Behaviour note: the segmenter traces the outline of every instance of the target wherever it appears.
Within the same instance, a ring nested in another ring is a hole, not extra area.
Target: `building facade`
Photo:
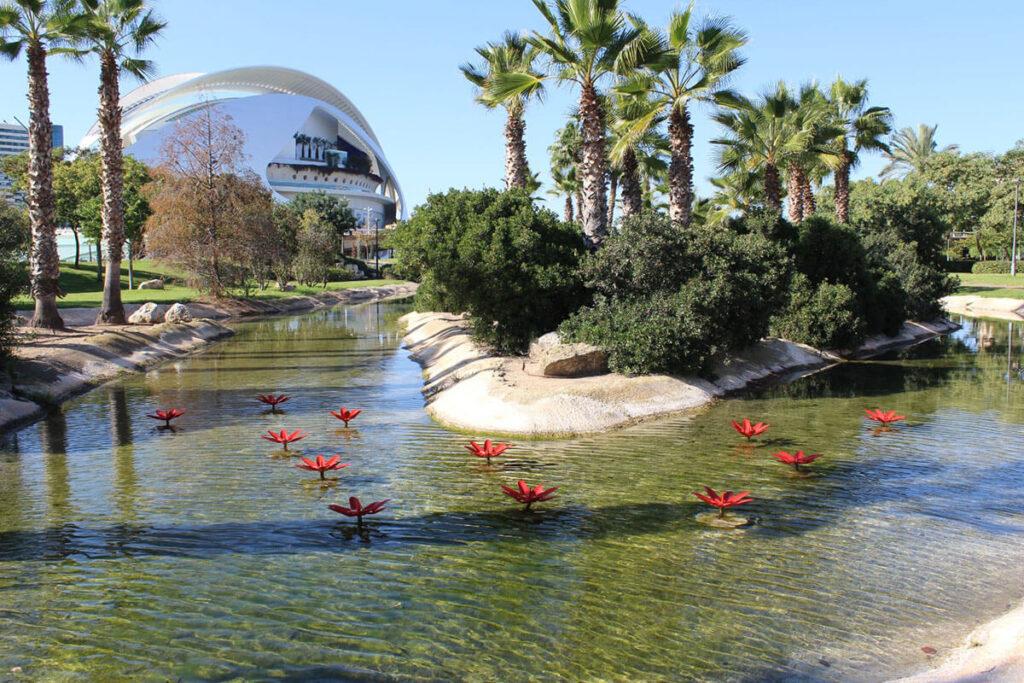
[[[0,124],[0,158],[16,155],[29,149],[28,129],[19,123],[9,123],[3,120]],[[0,172],[0,198],[16,205],[23,205],[25,198],[24,193],[14,190],[11,179],[4,174]],[[52,125],[52,143],[54,148],[63,147],[63,128],[59,125]]]
[[[123,110],[122,137],[126,152],[149,164],[158,164],[164,138],[173,128],[174,122],[213,105],[244,132],[246,162],[280,200],[287,200],[300,193],[320,190],[347,200],[363,231],[382,228],[405,216],[406,209],[398,181],[369,122],[347,97],[325,81],[299,71],[277,67],[247,67],[211,73],[183,73],[154,80],[125,95],[121,102]],[[86,147],[98,146],[99,124],[93,125],[79,145]]]

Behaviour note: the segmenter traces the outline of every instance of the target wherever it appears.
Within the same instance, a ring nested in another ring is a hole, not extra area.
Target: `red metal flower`
[[[501,456],[511,445],[503,443],[492,443],[491,439],[486,439],[483,444],[479,444],[472,440],[465,448],[476,457],[485,458],[490,462],[490,458]]]
[[[284,394],[276,395],[271,394],[263,395],[262,394],[257,396],[257,398],[260,402],[270,406],[272,412],[276,412],[278,405],[288,401],[290,397]]]
[[[349,409],[342,407],[337,411],[329,411],[332,416],[344,422],[346,428],[348,426],[350,421],[356,417],[361,413],[361,409]]]
[[[769,424],[760,421],[753,425],[748,418],[744,418],[742,422],[732,421],[732,425],[735,430],[749,441],[753,437],[761,435],[769,428]]]
[[[694,495],[704,502],[719,509],[719,516],[723,517],[726,509],[754,501],[749,495],[749,491],[744,491],[737,493],[730,491],[726,491],[720,494],[710,487],[705,486],[705,493],[694,492]]]
[[[284,450],[288,451],[288,444],[306,438],[307,434],[302,433],[300,429],[290,433],[283,429],[279,433],[269,429],[267,435],[261,435],[262,439],[283,445]]]
[[[792,454],[785,451],[778,452],[772,455],[779,461],[788,465],[793,465],[795,470],[799,471],[801,465],[809,464],[813,462],[821,456],[821,454],[813,454],[805,455],[804,451],[800,450]]]
[[[362,524],[362,516],[376,514],[382,511],[385,505],[390,499],[373,502],[365,506],[363,506],[358,498],[353,496],[349,498],[349,507],[333,504],[329,505],[329,509],[348,517],[357,517],[357,524]]]
[[[503,485],[501,487],[506,494],[521,503],[525,503],[525,510],[529,510],[531,505],[536,502],[543,502],[551,499],[559,487],[555,487],[548,489],[544,489],[543,485],[539,484],[531,488],[524,480],[517,481],[517,489]]]
[[[340,456],[336,454],[327,459],[322,455],[317,455],[314,460],[305,457],[301,457],[301,463],[295,467],[308,471],[314,471],[320,473],[320,479],[325,479],[325,472],[339,470],[349,466],[347,463],[340,463]]]
[[[905,416],[896,414],[896,412],[892,410],[888,411],[883,411],[880,409],[870,410],[872,409],[865,409],[868,418],[887,427],[894,422],[905,420]]]
[[[175,408],[171,408],[166,410],[156,410],[154,414],[148,414],[145,416],[158,420],[164,421],[163,428],[170,428],[170,422],[184,414],[186,411]]]

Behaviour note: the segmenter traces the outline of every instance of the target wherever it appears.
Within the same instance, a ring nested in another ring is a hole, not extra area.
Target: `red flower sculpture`
[[[822,455],[820,454],[813,454],[805,455],[804,451],[801,450],[791,454],[785,451],[778,452],[772,455],[779,461],[788,465],[793,465],[794,469],[800,471],[800,466],[812,463]]]
[[[365,506],[363,506],[358,498],[353,496],[349,498],[349,507],[333,504],[329,505],[330,509],[345,516],[357,518],[357,523],[361,525],[363,516],[376,514],[382,511],[389,499],[373,502]]]
[[[269,394],[265,395],[258,395],[257,398],[260,402],[270,406],[272,412],[277,412],[277,406],[291,399],[289,396],[282,394],[278,395]]]
[[[893,410],[887,411],[883,411],[880,409],[870,410],[872,409],[865,409],[868,418],[886,427],[890,426],[894,422],[905,420],[905,416],[899,415]]]
[[[529,511],[532,504],[536,502],[543,502],[551,499],[559,487],[554,487],[549,489],[545,489],[539,484],[532,488],[523,480],[517,481],[517,489],[503,485],[502,488],[505,494],[513,498],[519,502],[525,504],[525,510]]]
[[[344,422],[346,429],[349,425],[349,422],[355,418],[361,413],[361,409],[346,409],[345,407],[341,407],[338,411],[329,411],[332,416]]]
[[[733,428],[740,434],[745,437],[748,441],[754,437],[762,434],[769,428],[769,424],[760,421],[753,425],[748,418],[744,418],[742,422],[732,421]]]
[[[345,464],[340,463],[340,456],[336,454],[327,459],[322,455],[317,455],[313,461],[308,458],[302,457],[300,464],[296,465],[297,468],[305,470],[319,472],[321,480],[325,479],[325,472],[339,470],[349,466],[346,462]]]
[[[262,439],[283,445],[284,450],[288,451],[288,444],[306,438],[307,434],[302,433],[300,429],[290,433],[283,429],[279,433],[269,429],[267,435],[261,435]]]
[[[491,439],[486,439],[482,445],[472,441],[465,448],[476,457],[486,458],[489,464],[491,458],[500,456],[509,448],[509,444],[501,443],[492,443]]]
[[[166,410],[156,410],[154,414],[147,414],[146,416],[154,419],[164,421],[163,428],[170,428],[171,426],[170,422],[175,419],[183,415],[186,411],[175,408],[171,408]]]
[[[743,491],[739,493],[734,493],[731,491],[726,491],[720,494],[710,487],[705,486],[705,493],[694,492],[694,495],[707,504],[719,509],[719,517],[724,517],[725,510],[729,508],[749,503],[753,501],[748,491]]]

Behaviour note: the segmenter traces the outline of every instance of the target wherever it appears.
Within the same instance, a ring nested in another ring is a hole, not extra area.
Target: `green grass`
[[[1024,299],[1024,271],[1016,276],[1012,276],[1008,274],[984,274],[962,273],[956,274],[962,284],[955,293],[959,295],[972,295],[989,298],[1005,298]]]
[[[165,265],[148,260],[139,260],[134,265],[134,280],[136,288],[140,282],[161,277],[165,280],[165,288],[161,290],[128,290],[127,262],[123,262],[121,273],[122,289],[122,299],[125,304],[151,302],[165,304],[177,302],[187,303],[204,297],[199,291],[184,284],[182,273]],[[83,262],[77,270],[66,263],[61,265],[60,287],[67,295],[57,302],[60,308],[99,307],[102,300],[102,284],[96,279],[96,264]],[[255,291],[250,298],[259,300],[280,299],[298,295],[314,295],[323,291],[322,287],[309,287],[297,285],[294,291],[280,291],[274,285],[262,292]],[[330,291],[401,283],[401,280],[382,279],[330,282],[326,288]],[[20,309],[31,309],[34,304],[30,296],[22,295],[14,299],[15,306]],[[241,297],[243,292],[238,291],[231,294]]]

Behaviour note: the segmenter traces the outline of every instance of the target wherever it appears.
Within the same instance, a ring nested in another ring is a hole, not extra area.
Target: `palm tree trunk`
[[[576,201],[576,216],[579,221],[582,222],[583,212],[583,200],[581,191],[577,191],[575,199]]]
[[[788,165],[787,172],[787,208],[789,221],[794,224],[799,223],[802,218],[802,198],[799,175],[800,175],[798,164],[792,162]]]
[[[71,227],[75,241],[75,255],[74,268],[79,270],[80,264],[80,239],[77,227]]]
[[[669,172],[669,212],[671,220],[683,228],[689,227],[692,219],[693,187],[693,165],[691,151],[693,129],[687,109],[673,108],[669,121],[669,133],[671,152]]]
[[[764,182],[767,207],[773,211],[776,215],[782,212],[782,188],[780,175],[777,167],[773,164],[765,164],[764,172],[765,176]]]
[[[510,106],[508,109],[505,130],[506,147],[505,152],[505,181],[506,189],[527,189],[530,177],[525,142],[525,123],[521,106]]]
[[[606,179],[608,174],[607,157],[605,147],[605,124],[602,105],[596,88],[590,83],[582,85],[579,106],[579,111],[582,124],[581,158],[580,169],[582,185],[582,204],[580,216],[584,234],[590,246],[596,247],[600,245],[607,231],[607,208]]]
[[[621,182],[622,192],[622,216],[624,220],[641,212],[642,206],[642,191],[638,175],[638,166],[635,151],[631,146],[624,151],[622,162]]]
[[[56,238],[55,203],[52,186],[52,126],[49,114],[49,97],[45,47],[38,43],[28,45],[28,80],[30,115],[29,132],[28,204],[31,229],[31,247],[30,258],[31,292],[35,299],[35,310],[29,326],[62,330],[65,326],[55,303],[59,292],[59,257]]]
[[[834,173],[835,179],[835,205],[836,217],[839,222],[845,224],[849,222],[849,194],[850,158],[849,152],[844,150],[843,154],[843,158],[839,166]]]
[[[607,224],[609,226],[613,225],[615,206],[618,184],[618,175],[614,172],[610,174],[609,188]]]
[[[565,201],[563,213],[563,218],[564,222],[569,223],[573,222],[574,218],[573,203],[571,194],[566,194]]]
[[[803,220],[810,217],[816,212],[816,202],[810,180],[804,172],[801,179],[802,214]]]
[[[101,130],[102,171],[101,175],[103,198],[102,212],[103,232],[108,251],[102,303],[96,324],[123,324],[127,323],[121,296],[120,270],[125,238],[124,229],[123,186],[123,156],[120,132],[121,122],[121,110],[119,99],[118,67],[114,54],[106,50],[101,56],[101,72],[99,121]]]

